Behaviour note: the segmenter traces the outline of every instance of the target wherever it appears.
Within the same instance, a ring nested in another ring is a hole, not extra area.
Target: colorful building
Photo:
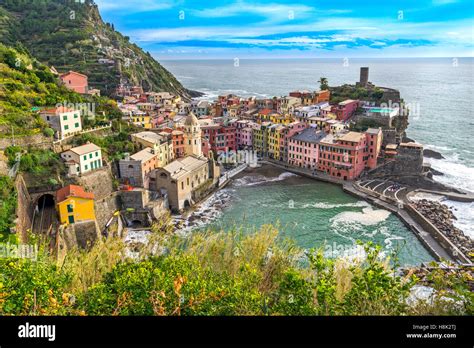
[[[131,122],[136,126],[141,127],[146,129],[150,129],[153,127],[152,118],[150,115],[142,113],[133,113],[131,117]]]
[[[367,164],[367,138],[365,134],[356,132],[349,132],[337,135],[329,134],[320,141],[319,148],[318,170],[324,171],[331,176],[345,180],[352,180],[357,178],[365,168]]]
[[[377,160],[380,154],[383,138],[382,128],[375,129],[377,128],[369,128],[365,133],[367,137],[368,153],[367,166],[370,170],[376,168],[377,164]]]
[[[171,162],[174,158],[174,154],[172,138],[172,134],[163,131],[158,134],[152,131],[146,131],[138,133],[131,134],[131,139],[133,143],[137,145],[141,150],[148,147],[154,149],[155,153],[157,156],[157,167],[162,167],[166,165]]]
[[[288,164],[309,169],[317,169],[319,157],[319,143],[326,135],[326,133],[314,127],[308,127],[298,134],[292,136],[288,141]]]
[[[334,106],[333,106],[331,111],[335,114],[336,114],[337,119],[342,121],[346,121],[354,115],[357,109],[359,104],[359,100],[353,100],[349,99],[339,103],[338,105]]]
[[[67,225],[82,221],[95,220],[94,201],[94,194],[86,192],[81,186],[73,185],[69,185],[60,189],[56,193],[56,200],[60,223]]]
[[[285,126],[276,124],[267,127],[267,156],[273,159],[279,160],[283,160],[283,155],[282,140],[284,136]]]
[[[71,71],[68,72],[60,75],[60,78],[64,85],[69,89],[82,94],[87,94],[88,92],[88,77],[85,75],[77,72]]]
[[[202,132],[202,136],[209,141],[210,149],[216,154],[223,152],[236,151],[237,147],[236,133],[236,127],[232,126],[226,126],[219,124],[215,123],[211,121],[211,122],[202,123],[201,128]]]

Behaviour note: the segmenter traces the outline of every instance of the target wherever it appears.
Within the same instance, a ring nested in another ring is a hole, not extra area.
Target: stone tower
[[[368,82],[369,74],[369,68],[367,67],[361,67],[360,70],[360,80],[359,84],[364,87],[367,86]]]
[[[196,116],[191,112],[190,112],[186,118],[184,125],[184,135],[185,155],[188,156],[193,155],[198,156],[202,156],[201,143],[201,132],[200,125]]]

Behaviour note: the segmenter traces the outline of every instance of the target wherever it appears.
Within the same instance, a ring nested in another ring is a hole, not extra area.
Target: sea
[[[440,152],[445,158],[440,160],[424,158],[432,167],[445,175],[434,177],[441,182],[474,193],[474,58],[449,58],[339,59],[259,59],[197,60],[161,60],[162,65],[175,75],[186,88],[203,92],[203,99],[213,100],[219,95],[232,93],[243,97],[254,96],[261,98],[286,95],[292,90],[317,90],[319,86],[318,79],[326,77],[330,85],[352,84],[359,80],[360,67],[369,66],[369,80],[376,85],[398,89],[402,97],[412,110],[406,135],[428,148]],[[335,221],[341,221],[341,213],[347,229],[350,223],[361,236],[373,234],[375,230],[366,226],[374,226],[384,244],[394,246],[390,236],[400,237],[400,230],[405,241],[413,242],[406,229],[397,219],[389,214],[379,214],[377,223],[365,216],[372,207],[362,206],[363,203],[353,202],[342,192],[333,192],[333,196],[324,196],[324,200],[318,200],[322,189],[329,184],[301,183],[301,190],[293,188],[289,191],[299,192],[305,196],[295,203],[305,215],[295,214],[295,209],[283,210],[278,215],[281,226],[287,226],[287,235],[292,236],[304,247],[319,246],[322,240],[331,243],[340,239],[329,236],[336,230]],[[288,190],[284,180],[276,181],[267,177],[263,185],[251,185],[248,193],[244,187],[234,187],[235,192],[217,220],[213,220],[209,225],[218,226],[231,220],[244,221],[247,227],[257,227],[267,221],[261,219],[272,215],[270,209],[282,204],[282,200],[277,198]],[[457,219],[455,224],[474,239],[474,204],[445,201],[453,209]],[[327,231],[326,235],[311,238],[304,234],[303,228],[288,228],[292,224],[300,223],[306,226],[310,222],[320,227],[313,227],[313,236]],[[406,251],[405,261],[409,263],[421,261],[413,255],[419,251],[415,249]],[[251,193],[258,191],[257,187],[269,188],[269,192]],[[348,199],[345,203],[338,202],[341,198]],[[253,208],[244,215],[247,206]],[[418,253],[423,260],[426,255]],[[305,197],[311,191],[313,196]],[[348,240],[354,237],[352,231]],[[317,198],[312,204],[311,197]],[[363,215],[355,214],[354,209]],[[368,224],[367,218],[374,224]],[[386,226],[391,226],[387,233]]]

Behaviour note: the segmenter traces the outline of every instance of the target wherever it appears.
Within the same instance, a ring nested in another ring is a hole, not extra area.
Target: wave
[[[453,223],[456,227],[463,231],[465,235],[469,236],[470,238],[474,239],[474,202],[467,203],[465,202],[460,202],[447,200],[443,202],[443,203],[450,207],[454,214],[457,220],[454,220]]]
[[[247,98],[253,96],[259,98],[268,98],[272,97],[269,94],[253,92],[241,89],[223,89],[213,90],[206,88],[196,88],[194,89],[201,92],[205,95],[198,97],[194,98],[197,100],[217,99],[218,96],[223,95],[233,94],[243,98]]]
[[[388,211],[383,209],[374,209],[371,205],[362,209],[362,212],[356,212],[350,211],[342,212],[338,214],[334,217],[330,219],[333,227],[337,227],[338,224],[357,224],[365,226],[369,226],[376,225],[384,221],[392,214]]]
[[[441,171],[445,175],[439,176],[435,176],[435,180],[447,185],[474,193],[474,180],[471,179],[474,178],[474,168],[468,166],[460,162],[458,154],[455,154],[445,159],[439,159],[425,158],[425,162],[429,163],[435,170]]]
[[[295,177],[299,175],[289,172],[285,172],[276,177],[267,177],[263,175],[255,175],[245,176],[241,178],[235,179],[233,180],[232,185],[236,187],[240,187],[253,186],[259,185],[272,182],[276,182],[285,180],[291,177]]]
[[[229,205],[231,197],[231,190],[227,189],[223,189],[216,192],[203,202],[197,206],[195,210],[185,217],[178,215],[173,216],[173,221],[177,229],[177,234],[184,235],[197,228],[203,227],[219,218],[222,214],[222,210]]]
[[[367,207],[371,205],[365,201],[357,201],[359,202],[352,203],[348,203],[336,204],[325,202],[310,203],[306,204],[303,205],[302,208],[311,208],[326,209],[330,209],[346,207]]]

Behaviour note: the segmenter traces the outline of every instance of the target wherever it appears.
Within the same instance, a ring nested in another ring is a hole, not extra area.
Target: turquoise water
[[[389,113],[394,109],[384,108],[373,108],[369,109],[370,112],[374,112],[375,114],[375,112],[384,113]]]
[[[356,240],[373,241],[382,246],[384,254],[388,255],[398,249],[401,263],[413,265],[433,259],[411,231],[407,229],[399,219],[388,211],[372,207],[367,203],[344,193],[340,187],[283,172],[279,177],[268,178],[261,175],[247,176],[236,180],[221,192],[229,197],[226,206],[215,220],[201,227],[203,229],[223,230],[240,229],[249,234],[265,224],[273,224],[279,226],[279,238],[291,238],[301,247],[307,249],[323,247],[328,256],[338,256],[344,251],[346,257],[357,251]]]

